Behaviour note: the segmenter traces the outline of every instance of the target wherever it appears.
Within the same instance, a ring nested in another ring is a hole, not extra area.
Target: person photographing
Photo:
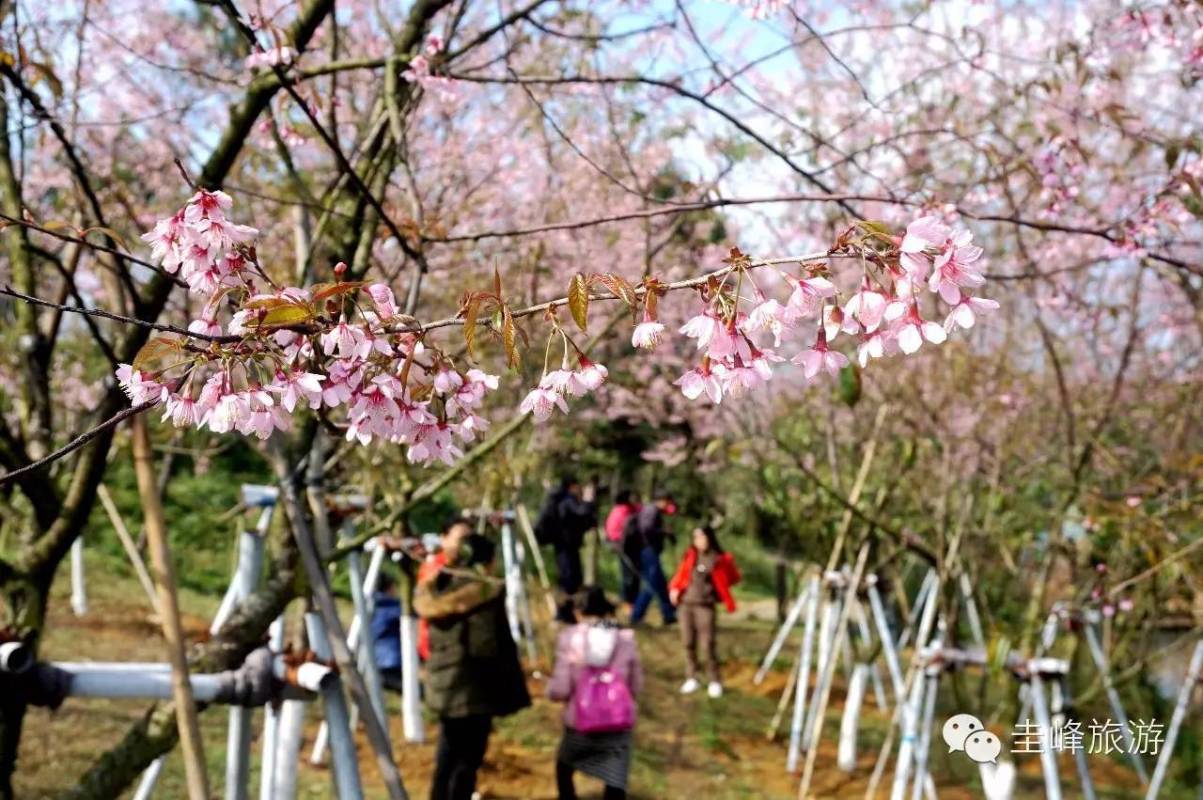
[[[428,624],[427,703],[441,723],[430,800],[469,800],[475,792],[477,773],[483,761],[494,717],[511,715],[531,704],[518,654],[506,617],[504,582],[491,574],[496,548],[490,539],[472,532],[468,522],[459,518],[446,525],[441,538],[441,564],[420,579],[414,595],[414,609]]]

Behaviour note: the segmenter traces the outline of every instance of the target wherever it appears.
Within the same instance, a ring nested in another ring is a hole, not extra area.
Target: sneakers
[[[713,699],[719,699],[723,694],[723,688],[721,684],[715,680],[709,683],[707,690],[708,696]]]
[[[680,693],[686,695],[695,693],[700,687],[700,683],[694,678],[690,677],[684,682],[680,688]]]

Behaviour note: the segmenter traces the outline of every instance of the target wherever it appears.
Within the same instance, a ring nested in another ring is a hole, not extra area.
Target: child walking
[[[599,587],[585,587],[577,595],[574,602],[577,623],[561,630],[558,636],[554,670],[547,689],[549,699],[566,702],[563,713],[564,733],[557,756],[556,773],[559,800],[575,800],[574,773],[580,771],[605,783],[604,800],[623,800],[626,796],[632,735],[635,719],[635,697],[641,689],[643,676],[633,631],[618,627],[613,618],[615,609]]]
[[[736,606],[730,590],[742,578],[732,556],[721,549],[714,529],[700,526],[693,531],[691,545],[686,551],[670,585],[670,598],[677,607],[684,648],[686,652],[686,679],[679,692],[691,695],[700,688],[698,655],[697,651],[699,644],[705,656],[708,681],[708,693],[711,698],[720,698],[723,692],[717,655],[716,603],[721,600],[730,613]]]

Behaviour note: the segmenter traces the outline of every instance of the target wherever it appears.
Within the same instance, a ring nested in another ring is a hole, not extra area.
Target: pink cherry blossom
[[[759,303],[749,314],[744,328],[750,332],[759,331],[771,332],[774,337],[774,346],[780,346],[782,335],[793,326],[793,318],[787,308],[774,299],[770,298]]]
[[[547,421],[557,406],[563,413],[568,414],[568,408],[561,392],[540,386],[533,389],[529,392],[520,404],[520,412],[524,414],[532,414],[537,422]]]
[[[825,341],[820,340],[811,348],[800,353],[792,359],[793,363],[803,366],[804,375],[808,380],[814,377],[824,368],[830,375],[838,375],[839,371],[848,364],[848,359],[844,354],[830,349]]]
[[[605,382],[608,376],[608,371],[605,366],[590,361],[583,357],[579,360],[581,365],[576,374],[576,378],[579,384],[584,387],[585,391],[595,391]]]
[[[443,368],[436,373],[433,382],[433,387],[435,392],[441,395],[448,395],[455,394],[464,384],[463,376],[453,369]]]
[[[275,377],[275,382],[267,387],[269,391],[277,392],[280,396],[280,402],[284,409],[291,413],[300,401],[306,403],[310,409],[317,409],[321,407],[323,394],[322,381],[322,376],[319,374],[295,370],[288,373],[278,372]]]
[[[836,295],[836,288],[830,280],[821,276],[812,276],[798,281],[787,302],[787,309],[791,316],[796,319],[813,316],[817,311],[822,300]]]
[[[919,316],[917,308],[912,308],[912,311],[897,324],[893,332],[897,339],[898,345],[902,352],[908,355],[918,352],[924,339],[933,344],[939,344],[947,340],[947,333],[943,327],[936,323],[924,320]]]
[[[377,283],[368,286],[366,290],[373,302],[377,314],[381,320],[389,320],[399,312],[392,289],[387,284]]]
[[[706,311],[691,318],[680,328],[678,332],[697,341],[697,349],[702,350],[708,348],[713,338],[717,335],[725,333],[725,327],[722,321],[708,311]]]
[[[148,402],[157,402],[164,398],[167,392],[166,387],[157,381],[150,379],[140,371],[133,369],[129,364],[120,364],[115,373],[118,381],[126,395],[130,398],[132,404],[139,405]]]
[[[951,332],[954,327],[969,329],[974,326],[977,316],[991,313],[999,308],[999,304],[995,301],[985,298],[970,297],[966,295],[961,297],[960,301],[951,309],[943,324],[946,331]]]
[[[888,301],[885,295],[873,289],[866,279],[858,291],[848,301],[843,308],[845,316],[854,319],[859,322],[866,332],[874,332],[881,323]]]
[[[721,383],[717,376],[708,368],[699,367],[689,371],[680,377],[674,384],[680,387],[684,396],[691,400],[698,399],[704,392],[714,404],[721,403],[723,392]]]
[[[637,348],[651,350],[658,346],[663,339],[665,327],[662,323],[654,320],[645,320],[636,326],[632,335],[632,345]]]

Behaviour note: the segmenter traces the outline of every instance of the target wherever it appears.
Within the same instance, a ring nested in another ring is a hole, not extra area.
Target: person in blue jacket
[[[400,640],[400,630],[401,604],[396,592],[396,580],[385,571],[381,571],[377,584],[377,590],[373,599],[374,606],[370,626],[370,632],[375,659],[384,687],[399,694],[402,690],[402,678]]]

